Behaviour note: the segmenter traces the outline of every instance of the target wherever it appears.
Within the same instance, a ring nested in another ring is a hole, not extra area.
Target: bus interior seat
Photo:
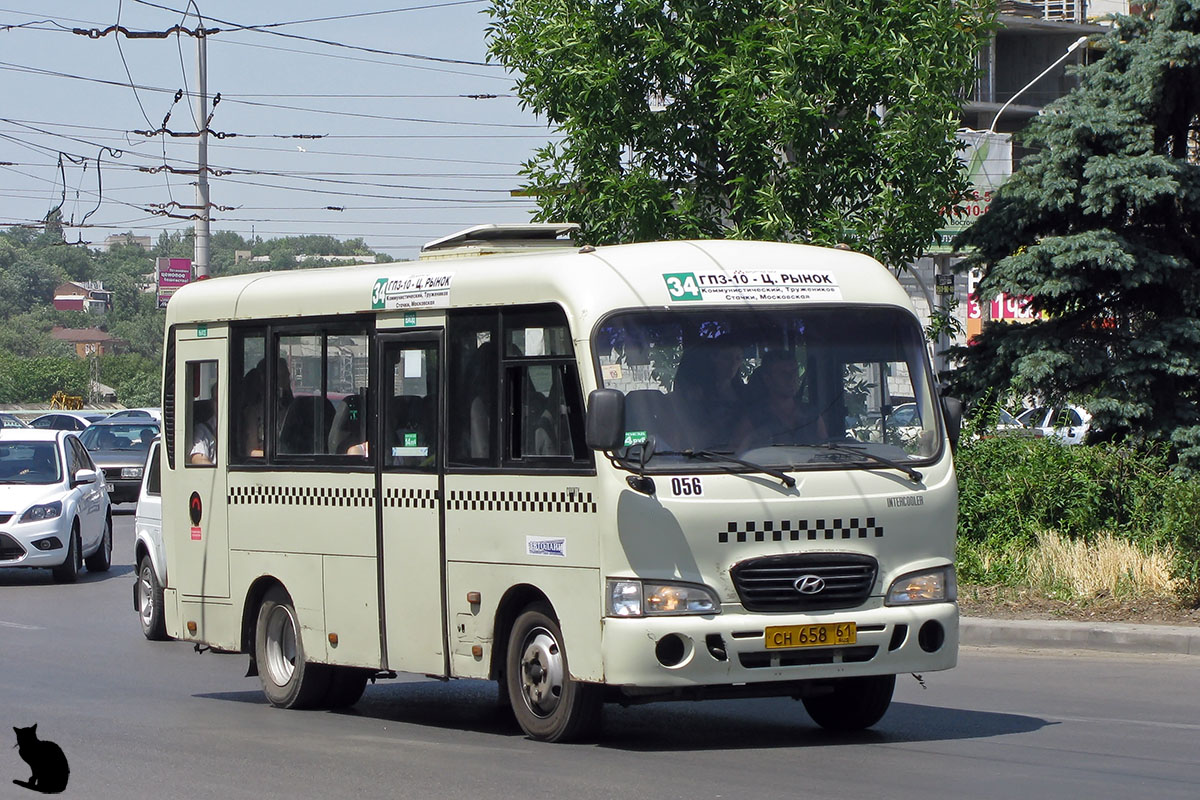
[[[328,433],[333,421],[334,411],[332,403],[323,397],[312,395],[301,395],[294,398],[288,407],[280,427],[279,442],[280,452],[286,454],[302,454],[323,453],[328,443]]]
[[[366,438],[366,429],[362,398],[357,395],[348,395],[338,407],[333,417],[330,432],[328,436],[328,452],[335,454],[344,454],[352,446],[363,442]]]
[[[429,422],[425,397],[418,395],[403,395],[392,398],[389,404],[389,423],[393,438],[392,444],[403,445],[402,435],[407,432],[416,432],[418,445],[423,446],[431,446],[432,431]]]

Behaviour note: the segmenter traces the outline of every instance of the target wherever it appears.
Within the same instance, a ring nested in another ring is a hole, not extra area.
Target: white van
[[[134,590],[134,609],[138,612],[144,636],[152,640],[165,640],[170,638],[166,633],[163,609],[163,588],[166,584],[166,565],[162,534],[160,466],[161,440],[155,439],[149,450],[138,497],[135,518],[135,553],[136,575]]]

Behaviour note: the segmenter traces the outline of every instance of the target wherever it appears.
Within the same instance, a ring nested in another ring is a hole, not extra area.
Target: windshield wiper
[[[897,470],[901,471],[914,482],[920,482],[923,478],[923,474],[910,466],[908,466],[852,445],[834,442],[825,442],[821,443],[812,443],[805,446],[826,449],[837,452],[855,455]]]
[[[674,453],[666,454],[679,454],[691,459],[696,458],[715,462],[724,461],[740,465],[771,476],[781,481],[786,488],[794,488],[796,482],[794,478],[779,470],[735,457],[730,454],[708,450],[694,450],[690,449]]]

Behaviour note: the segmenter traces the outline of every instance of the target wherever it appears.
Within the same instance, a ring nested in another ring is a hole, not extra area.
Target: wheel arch
[[[557,621],[557,613],[548,597],[540,588],[527,584],[520,584],[509,587],[498,604],[493,624],[493,644],[489,675],[489,679],[503,679],[509,637],[516,619],[525,608],[536,603],[544,603],[550,610],[551,614]]]
[[[254,658],[254,640],[259,608],[266,593],[273,588],[277,587],[286,593],[290,594],[282,582],[273,576],[265,575],[256,579],[248,588],[244,602],[240,628],[239,651],[250,655],[252,662]]]

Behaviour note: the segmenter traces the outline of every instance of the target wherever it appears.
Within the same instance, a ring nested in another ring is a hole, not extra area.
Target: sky
[[[133,33],[200,27],[222,29],[206,38],[211,119],[208,152],[212,232],[232,231],[248,239],[311,234],[363,239],[371,249],[399,258],[415,258],[421,244],[476,224],[527,222],[535,205],[509,193],[522,185],[518,167],[554,134],[516,100],[513,76],[486,61],[487,0],[343,0],[336,2],[198,0],[0,0],[0,229],[35,224],[60,203],[67,241],[101,246],[108,235],[128,232],[157,239],[161,232],[189,230],[195,222],[163,215],[194,215],[196,177],[170,171],[196,169],[198,139],[146,132],[196,133],[197,39],[189,34],[132,38],[105,30],[118,25]]]

